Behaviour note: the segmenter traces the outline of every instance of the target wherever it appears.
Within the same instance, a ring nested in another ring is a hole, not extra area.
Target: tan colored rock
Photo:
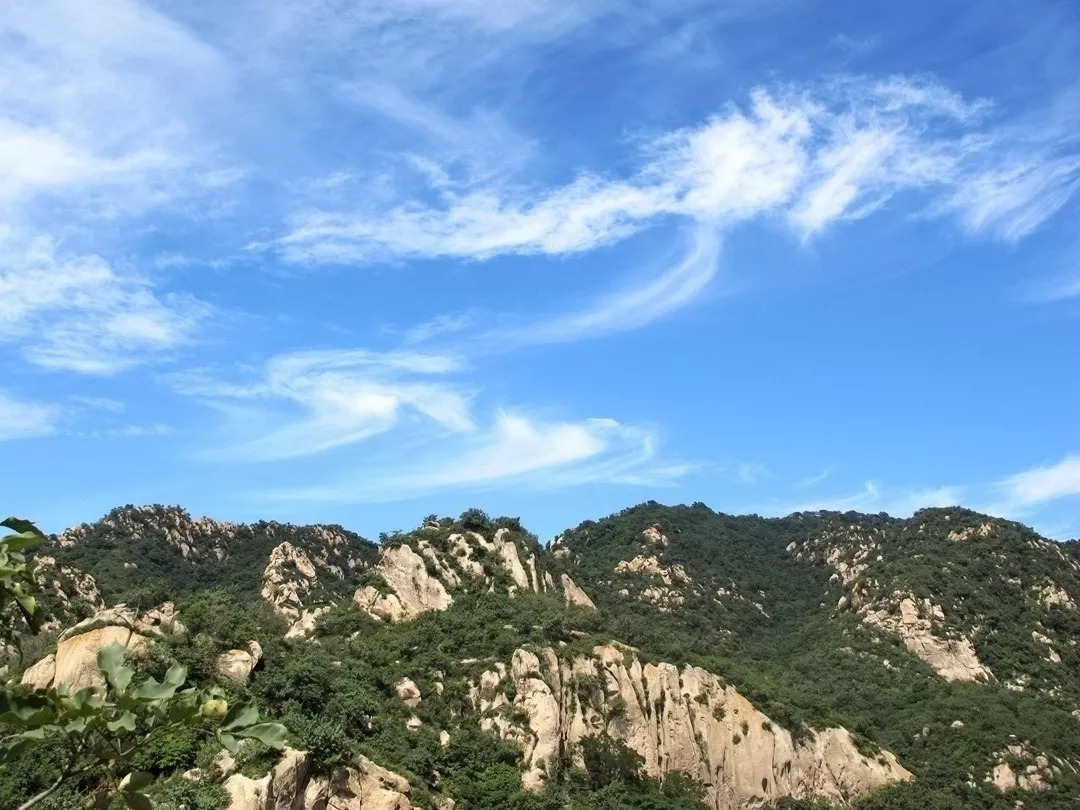
[[[304,799],[311,759],[308,753],[290,748],[285,748],[280,759],[271,772],[271,782],[272,788],[266,810],[300,810]]]
[[[666,546],[669,543],[667,537],[663,535],[658,524],[655,524],[645,529],[642,533],[642,538],[647,542],[654,545]]]
[[[233,774],[223,783],[223,787],[228,796],[228,810],[268,810],[268,802],[270,801],[271,781],[270,774],[259,779],[254,779],[238,774]]]
[[[415,810],[409,798],[412,789],[406,779],[377,765],[365,757],[357,756],[352,766],[336,768],[330,777],[312,777],[309,754],[287,748],[270,773],[257,780],[237,774],[230,775],[223,785],[229,797],[228,810]]]
[[[376,569],[393,591],[389,594],[385,594],[370,586],[358,589],[354,595],[354,601],[363,609],[375,617],[394,622],[416,618],[424,612],[446,610],[453,602],[443,583],[429,574],[423,558],[408,545],[402,545],[383,551]]]
[[[1040,601],[1047,607],[1059,606],[1069,610],[1076,610],[1076,604],[1068,592],[1051,582],[1042,589],[1040,593]]]
[[[516,589],[525,591],[532,589],[528,574],[519,557],[517,546],[512,539],[508,539],[509,530],[501,527],[495,534],[493,543],[501,565],[510,575]]]
[[[294,622],[299,619],[304,608],[303,598],[317,580],[318,575],[314,565],[304,550],[288,542],[283,542],[272,550],[262,577],[261,597],[268,602],[277,613],[287,619]]]
[[[441,730],[439,736],[440,747],[445,747],[449,746],[451,739],[449,732],[445,730]]]
[[[32,678],[35,688],[43,689],[67,682],[74,690],[88,686],[103,687],[105,681],[97,666],[97,655],[104,648],[115,642],[133,651],[145,650],[151,638],[185,631],[171,602],[142,614],[122,604],[103,610],[71,627],[60,634],[51,667],[45,660],[27,670],[23,676],[23,683],[29,683]],[[51,683],[44,682],[51,668]]]
[[[25,670],[20,681],[36,690],[44,691],[50,687],[54,680],[56,669],[56,657],[54,653],[50,654]]]
[[[615,572],[620,573],[635,573],[660,578],[666,586],[670,586],[675,583],[689,583],[691,580],[682,565],[663,566],[659,559],[654,556],[639,555],[629,561],[623,560],[616,565]]]
[[[908,649],[932,667],[940,675],[948,681],[990,681],[993,675],[980,661],[970,640],[962,635],[944,639],[933,633],[933,620],[943,621],[944,615],[939,605],[932,605],[925,601],[919,603],[912,595],[896,594],[899,599],[899,613],[893,613],[886,609],[873,610],[868,606],[861,611],[866,622],[897,634]]]
[[[262,657],[262,648],[257,641],[252,641],[247,644],[247,649],[233,649],[219,655],[216,661],[216,671],[219,677],[239,683],[246,683],[249,679],[252,671]]]
[[[421,704],[422,700],[422,696],[420,690],[414,681],[406,677],[398,681],[395,685],[395,690],[397,695],[405,704],[411,708],[415,708]]]
[[[549,763],[563,751],[574,751],[583,738],[605,733],[631,747],[643,757],[645,771],[654,778],[679,770],[707,784],[707,802],[712,810],[737,810],[764,805],[784,796],[822,798],[845,803],[886,783],[912,778],[888,751],[871,758],[860,755],[848,731],[838,728],[818,731],[809,743],[796,745],[790,733],[774,723],[719,677],[699,668],[657,664],[643,665],[628,649],[610,645],[594,649],[592,657],[561,661],[553,649],[534,652],[519,649],[513,657],[509,674],[515,685],[514,711],[526,718],[521,728],[503,720],[490,726],[502,736],[520,741],[524,751],[523,785],[535,791],[544,785]],[[605,707],[617,696],[625,703],[625,711],[611,718]],[[601,682],[601,688],[582,691],[581,683]]]
[[[311,635],[315,630],[318,618],[331,610],[330,606],[323,606],[310,609],[304,609],[298,619],[291,624],[285,635],[286,639],[293,640],[305,638]]]
[[[560,577],[561,584],[563,589],[565,603],[569,606],[574,605],[584,607],[595,610],[595,605],[589,597],[567,574],[563,573]]]

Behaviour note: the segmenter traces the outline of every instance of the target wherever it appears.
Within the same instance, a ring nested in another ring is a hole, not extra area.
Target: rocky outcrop
[[[590,598],[567,574],[563,573],[560,578],[566,605],[571,606],[578,606],[590,609],[595,610],[595,605]]]
[[[898,593],[894,594],[893,604],[879,609],[863,608],[862,613],[864,621],[898,635],[908,649],[932,667],[940,676],[950,681],[990,681],[993,675],[980,661],[970,640],[962,635],[943,637],[934,632],[935,628],[944,626],[945,617],[941,607],[926,600],[918,601],[913,595]]]
[[[51,610],[52,614],[45,626],[54,628],[71,624],[88,607],[95,612],[106,608],[94,577],[73,567],[58,562],[52,555],[39,555],[34,560],[33,576],[42,589],[52,594],[58,601],[58,606]]]
[[[418,687],[414,681],[406,677],[398,681],[395,685],[395,691],[399,699],[407,706],[411,708],[416,708],[422,703],[422,696]]]
[[[1010,744],[995,754],[995,763],[983,780],[1002,792],[1015,789],[1032,792],[1048,790],[1067,771],[1076,774],[1080,769],[1080,764],[1044,753],[1037,754],[1027,742]]]
[[[144,651],[151,639],[185,632],[173,604],[167,603],[141,614],[123,604],[102,611],[59,634],[56,651],[25,671],[21,681],[38,689],[46,689],[64,682],[74,689],[90,686],[101,688],[106,683],[97,666],[97,654],[106,647],[116,642],[132,651]]]
[[[867,576],[869,565],[883,561],[884,528],[875,527],[840,526],[800,542],[792,542],[786,550],[796,558],[822,563],[833,569],[830,581],[839,585],[846,591],[837,601],[837,611],[853,610],[859,614],[864,622],[898,636],[909,650],[928,664],[945,680],[986,682],[993,679],[993,673],[979,660],[971,639],[963,633],[948,627],[943,607],[929,599],[917,599],[913,594],[898,590],[887,596],[875,578]],[[994,530],[990,523],[951,532],[947,539],[956,542],[991,536]]]
[[[304,609],[298,617],[290,626],[285,635],[286,639],[291,640],[302,639],[311,635],[315,631],[317,619],[332,608],[328,605],[324,606],[308,609]]]
[[[445,611],[454,601],[441,581],[428,571],[424,558],[418,554],[407,543],[383,551],[376,569],[390,591],[385,591],[369,585],[358,589],[353,600],[363,609],[377,618],[394,622],[412,619],[427,611]]]
[[[1042,588],[1039,595],[1041,603],[1046,607],[1061,607],[1068,610],[1077,610],[1076,602],[1072,598],[1069,593],[1052,582]]]
[[[911,775],[886,751],[872,757],[861,755],[848,732],[840,727],[809,733],[809,738],[797,743],[789,731],[778,726],[723,680],[701,668],[663,664],[642,664],[630,650],[611,645],[596,648],[591,656],[562,661],[550,647],[537,653],[522,649],[514,653],[510,668],[501,665],[485,672],[470,694],[483,716],[481,726],[524,745],[523,785],[536,790],[546,782],[549,764],[563,752],[577,757],[578,745],[584,737],[608,734],[641,754],[647,774],[657,777],[676,771],[688,774],[706,785],[708,805],[715,810],[741,810],[760,806],[784,796],[801,797],[817,796],[844,804],[888,782],[910,779]],[[513,680],[512,704],[501,687],[504,678]]]
[[[215,667],[217,675],[224,679],[239,683],[246,683],[249,679],[254,668],[262,658],[262,646],[256,641],[251,641],[246,645],[246,649],[231,649],[218,656]]]
[[[452,591],[459,589],[466,591],[504,589],[511,597],[524,592],[544,593],[557,590],[551,572],[538,567],[536,552],[526,554],[509,529],[499,528],[490,540],[474,531],[437,536],[438,526],[426,526],[404,542],[385,548],[375,569],[382,581],[357,588],[354,597],[356,604],[376,618],[393,622],[413,619],[425,612],[446,610],[453,602]],[[592,600],[564,573],[560,579],[565,604],[594,608]]]
[[[410,798],[411,787],[406,779],[376,764],[364,756],[357,755],[351,766],[335,768],[329,776],[312,776],[310,756],[305,752],[286,748],[281,758],[270,773],[257,779],[233,773],[223,784],[229,799],[228,810],[415,810]]]
[[[285,542],[274,548],[270,555],[262,577],[261,595],[279,615],[293,622],[299,619],[304,608],[304,597],[317,581],[318,573],[305,552],[291,543]]]

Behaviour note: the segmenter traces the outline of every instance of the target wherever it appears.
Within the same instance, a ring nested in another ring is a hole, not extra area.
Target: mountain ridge
[[[438,765],[473,728],[485,746],[506,745],[524,803],[558,795],[560,806],[588,806],[573,785],[596,764],[596,739],[641,757],[639,782],[617,779],[601,787],[655,798],[682,773],[699,784],[702,799],[671,796],[719,810],[822,801],[863,807],[984,806],[1068,807],[1080,792],[1079,559],[1026,527],[959,508],[922,510],[909,519],[845,512],[802,512],[782,518],[725,515],[700,504],[671,507],[648,501],[601,519],[585,521],[544,545],[515,518],[491,518],[474,508],[456,519],[429,516],[415,530],[384,535],[379,546],[338,526],[246,525],[194,518],[178,507],[124,507],[53,537],[38,556],[57,630],[105,614],[104,607],[126,599],[137,617],[175,600],[183,631],[151,637],[137,654],[182,661],[201,679],[229,679],[300,730],[311,748],[311,724],[341,723],[343,747],[404,775],[415,807],[463,797],[479,808],[487,774],[462,778],[458,765]],[[723,715],[724,695],[738,695],[754,724]],[[230,774],[235,796],[269,795],[237,780],[256,777]],[[301,700],[307,681],[323,684],[318,694]],[[52,660],[70,668],[64,640]],[[650,689],[668,690],[663,705],[654,706]],[[233,801],[233,810],[264,810]]]

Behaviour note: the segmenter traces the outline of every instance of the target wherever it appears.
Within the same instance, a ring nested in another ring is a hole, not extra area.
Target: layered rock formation
[[[471,693],[486,728],[521,743],[525,750],[524,786],[536,790],[544,784],[553,759],[567,754],[574,758],[577,744],[585,737],[606,734],[640,753],[647,773],[658,778],[672,772],[683,772],[706,785],[708,804],[716,810],[733,810],[756,807],[784,796],[820,796],[843,804],[885,783],[912,778],[888,751],[869,758],[860,753],[846,729],[834,728],[812,733],[799,743],[720,678],[698,667],[642,663],[630,650],[611,645],[596,648],[591,656],[562,661],[551,647],[538,652],[517,650],[509,667],[501,666],[485,671]],[[501,685],[508,679],[513,682],[513,701],[508,700]]]

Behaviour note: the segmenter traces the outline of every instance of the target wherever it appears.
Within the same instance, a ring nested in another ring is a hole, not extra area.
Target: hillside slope
[[[1080,796],[1080,558],[1020,525],[957,509],[924,510],[908,520],[851,513],[802,513],[779,519],[717,514],[703,505],[667,507],[651,502],[567,530],[546,548],[514,518],[490,519],[477,509],[386,538],[381,548],[337,526],[238,525],[194,518],[176,507],[125,507],[53,538],[37,558],[54,619],[49,633],[28,643],[26,681],[43,685],[67,678],[93,678],[95,640],[121,636],[150,674],[181,661],[196,680],[220,682],[238,698],[251,697],[289,727],[302,756],[251,749],[230,769],[212,765],[213,750],[198,740],[175,740],[139,765],[161,775],[158,807],[318,810],[329,802],[337,808],[569,808],[633,807],[726,810],[767,807],[954,808],[1075,808]],[[50,775],[48,762],[35,759],[0,776],[0,804],[14,801]],[[55,801],[75,803],[82,784]]]

